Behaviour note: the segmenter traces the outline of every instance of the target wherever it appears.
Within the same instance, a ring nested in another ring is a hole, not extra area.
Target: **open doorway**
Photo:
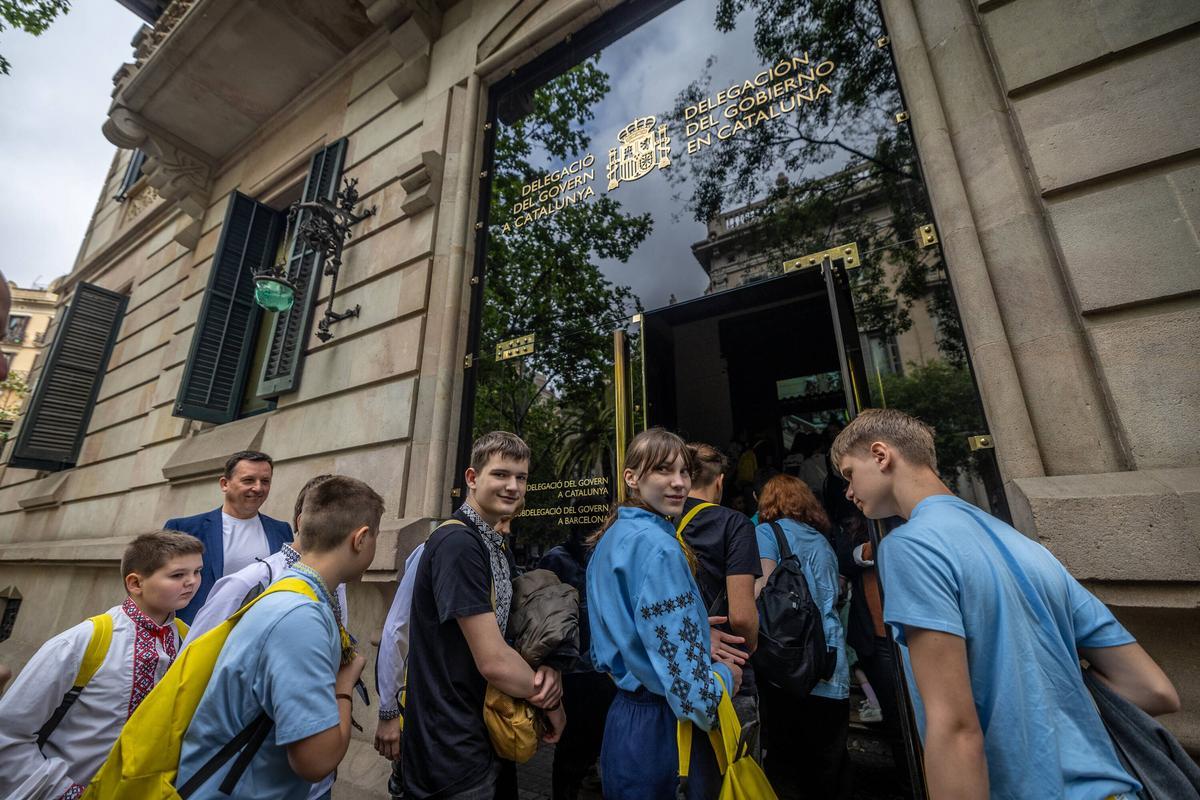
[[[724,451],[731,459],[722,504],[756,516],[757,492],[773,474],[797,475],[810,486],[832,522],[829,544],[844,559],[860,540],[878,542],[879,534],[844,497],[842,481],[831,470],[826,456],[833,437],[866,400],[860,394],[868,388],[863,350],[842,263],[827,263],[644,313],[634,363],[644,381],[642,422],[676,431],[686,440],[706,442]],[[886,636],[877,638],[874,630],[854,630],[871,624],[869,615],[850,616],[855,593],[863,591],[863,580],[844,577],[839,603],[844,630],[865,652],[861,659],[847,647],[850,676],[847,781],[852,798],[888,800],[923,796],[918,778],[915,789],[911,774],[917,761],[910,733],[908,705]]]

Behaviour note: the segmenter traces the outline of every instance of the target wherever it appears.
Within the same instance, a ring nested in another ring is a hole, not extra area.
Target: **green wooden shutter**
[[[311,329],[314,305],[317,299],[324,259],[323,254],[304,245],[296,233],[302,222],[302,218],[296,221],[289,246],[287,277],[297,289],[296,301],[288,311],[278,313],[272,329],[271,339],[256,395],[260,398],[272,398],[294,389],[299,385],[306,345]],[[323,197],[332,201],[339,188],[346,148],[346,139],[341,139],[313,154],[302,200],[309,203]]]
[[[54,337],[21,423],[9,465],[13,467],[56,471],[73,467],[77,460],[118,333],[127,303],[127,296],[87,283],[79,283]]]
[[[281,215],[273,209],[235,191],[231,197],[217,249],[213,257],[208,282],[173,413],[177,416],[218,423],[228,422],[236,418],[242,401],[261,311],[254,300],[254,273],[264,265],[269,265],[274,258],[281,227]]]

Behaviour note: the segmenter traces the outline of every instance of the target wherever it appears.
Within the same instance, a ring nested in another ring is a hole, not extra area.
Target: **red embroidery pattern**
[[[168,659],[168,665],[173,662],[176,655],[174,629],[173,625],[160,626],[144,614],[140,610],[132,600],[127,598],[121,607],[134,623],[135,635],[133,654],[133,676],[128,712],[130,716],[154,686],[156,681],[156,673],[160,658],[156,642],[161,642]]]
[[[59,800],[79,800],[82,796],[85,786],[77,784],[72,784],[70,788],[60,796]]]

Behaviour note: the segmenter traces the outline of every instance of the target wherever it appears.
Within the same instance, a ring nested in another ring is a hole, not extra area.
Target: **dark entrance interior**
[[[733,456],[746,447],[754,448],[759,473],[794,472],[802,444],[846,422],[852,393],[844,390],[846,383],[862,382],[862,353],[842,265],[829,264],[804,270],[647,312],[642,320],[645,423],[676,431],[687,440],[711,443]],[[909,750],[897,725],[886,726],[862,717],[859,707],[867,696],[851,674],[848,772],[853,798],[884,800],[922,796],[907,785]],[[727,479],[724,503],[754,514],[754,500],[733,481]],[[864,528],[866,523],[851,505],[828,508],[832,520],[855,514]],[[823,497],[827,506],[840,499],[836,490]],[[893,670],[887,677],[898,687],[901,679]],[[823,269],[835,277],[827,282]]]
[[[779,469],[798,429],[814,428],[844,409],[836,341],[825,287],[818,271],[802,271],[652,311],[644,316],[647,423],[676,431],[686,439],[710,442],[725,449],[734,441],[752,444],[760,440],[760,459]]]

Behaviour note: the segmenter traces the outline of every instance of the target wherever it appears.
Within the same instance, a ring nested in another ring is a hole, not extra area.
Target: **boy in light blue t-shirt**
[[[1142,786],[1123,769],[1081,676],[1080,657],[1085,658],[1102,681],[1154,716],[1178,710],[1179,698],[1169,679],[1100,601],[1081,586],[1049,551],[1003,522],[954,496],[937,475],[932,428],[901,411],[868,409],[848,425],[832,444],[831,461],[849,483],[846,495],[871,519],[900,516],[908,520],[882,540],[878,561],[884,592],[884,617],[899,643],[923,741],[930,797],[1061,798],[1080,800],[1132,797]]]
[[[313,590],[318,602],[296,592],[279,592],[263,598],[241,618],[227,639],[183,741],[177,786],[191,780],[223,747],[265,715],[272,726],[243,773],[235,779],[232,796],[279,800],[307,796],[312,785],[331,774],[344,756],[350,739],[352,692],[365,664],[340,629],[338,599],[329,587],[359,579],[374,558],[378,529],[384,506],[382,498],[363,482],[335,475],[306,493],[302,514],[303,556],[282,576],[303,579]],[[227,797],[219,788],[235,762],[229,760],[190,796],[194,799]]]

